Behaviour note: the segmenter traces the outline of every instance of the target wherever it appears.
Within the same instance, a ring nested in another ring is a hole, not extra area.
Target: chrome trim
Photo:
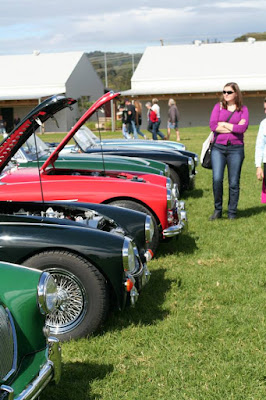
[[[7,393],[7,398],[4,400],[31,400],[36,399],[51,380],[55,380],[56,384],[59,381],[61,373],[61,351],[58,339],[54,338],[49,338],[48,341],[50,359],[46,362],[39,372],[39,373],[23,392],[21,392],[18,396],[14,397],[14,392],[12,387],[4,385],[0,386],[0,390]]]
[[[186,211],[182,210],[178,210],[179,223],[176,225],[171,226],[163,230],[163,236],[166,237],[172,237],[176,236],[182,232],[186,232],[188,229],[187,215]]]
[[[47,293],[48,280],[53,279],[51,275],[47,272],[43,272],[40,277],[37,289],[38,299],[38,303],[40,311],[43,315],[45,315],[52,312],[55,307],[57,299],[57,286],[55,282],[54,281],[55,292],[54,297],[55,295],[55,300],[54,304],[53,309],[49,309],[48,306],[47,296],[51,295],[51,293]]]
[[[14,322],[13,318],[9,309],[4,307],[5,306],[1,306],[1,308],[6,315],[7,319],[7,324],[8,322],[10,323],[11,331],[11,335],[10,339],[12,339],[13,347],[13,357],[11,369],[7,372],[5,376],[0,378],[2,381],[6,381],[11,377],[9,376],[13,375],[17,368],[17,359],[18,349],[16,331]],[[5,351],[6,349],[7,351],[7,345],[6,347]]]
[[[133,272],[135,269],[135,255],[134,246],[131,239],[125,236],[122,251],[122,255],[123,267],[124,271]],[[134,266],[130,266],[129,263],[129,251],[131,251],[131,247],[134,255]]]
[[[149,215],[147,215],[145,219],[145,238],[146,242],[151,242],[153,238],[154,234],[154,224],[151,216]],[[152,229],[150,228],[153,227]]]
[[[163,236],[168,237],[172,237],[176,236],[181,233],[184,227],[184,224],[182,223],[177,224],[179,225],[173,225],[163,230]]]
[[[164,174],[166,177],[170,177],[170,168],[168,164],[165,164],[165,172]]]

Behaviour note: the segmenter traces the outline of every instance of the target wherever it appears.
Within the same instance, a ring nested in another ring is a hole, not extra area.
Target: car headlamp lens
[[[170,177],[170,168],[168,164],[165,165],[165,170],[164,174],[166,177]]]
[[[43,272],[40,278],[37,290],[38,292],[38,302],[39,308],[42,314],[46,314],[50,313],[55,310],[57,302],[58,297],[57,292],[57,285],[53,277],[47,272]]]
[[[150,243],[152,241],[154,234],[155,230],[154,223],[151,216],[147,215],[146,217],[145,224],[145,239],[147,243]]]
[[[134,271],[135,269],[135,253],[133,245],[131,239],[130,239],[126,237],[124,240],[123,249],[122,248],[123,265],[124,271],[130,272],[130,273]]]
[[[173,185],[172,179],[168,177],[167,179],[166,177],[166,187],[169,189],[171,189]]]
[[[172,190],[168,189],[167,190],[167,206],[168,210],[173,208],[175,205],[176,200],[174,194],[173,196]]]

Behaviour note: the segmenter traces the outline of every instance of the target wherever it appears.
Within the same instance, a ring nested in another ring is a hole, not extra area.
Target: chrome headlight
[[[37,288],[38,298],[38,305],[40,310],[42,314],[47,314],[52,312],[56,308],[58,296],[57,295],[57,285],[53,277],[47,272],[43,272],[41,276],[40,277],[39,283]]]
[[[151,216],[147,215],[146,217],[145,224],[145,238],[146,242],[151,242],[153,238],[155,230],[154,223]]]
[[[194,161],[192,157],[188,157],[188,163],[190,172],[191,171],[194,169]]]
[[[166,177],[170,177],[170,168],[168,164],[165,164],[164,174]]]
[[[135,253],[133,244],[131,239],[125,237],[122,251],[123,265],[124,271],[126,271],[132,273],[135,269]]]
[[[175,182],[173,185],[172,191],[173,195],[176,199],[178,199],[180,194],[178,186]]]
[[[169,177],[167,177],[166,180],[166,187],[169,189],[171,189],[173,185],[172,179]]]
[[[176,199],[171,189],[167,189],[167,206],[168,210],[174,208],[176,203]]]

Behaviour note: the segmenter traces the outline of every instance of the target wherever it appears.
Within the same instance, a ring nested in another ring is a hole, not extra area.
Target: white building
[[[86,96],[90,101],[98,99],[104,92],[104,88],[102,82],[93,68],[86,53],[80,52],[75,52],[44,54],[34,50],[33,54],[25,55],[20,55],[0,56],[0,112],[7,123],[7,130],[11,131],[14,117],[18,117],[23,118],[29,111],[43,100],[48,97],[55,94],[63,94],[78,100],[82,96]],[[45,131],[60,131],[65,132],[70,129],[80,116],[80,111],[76,103],[72,112],[67,109],[63,110],[56,115],[59,126],[59,129],[53,121],[48,121],[45,125]]]
[[[142,57],[131,80],[131,89],[122,93],[126,97],[138,98],[143,104],[154,97],[158,98],[161,109],[162,128],[166,128],[167,121],[168,103],[169,98],[175,98],[180,112],[180,126],[186,127],[191,126],[204,126],[208,125],[211,111],[215,103],[218,102],[224,85],[228,82],[237,82],[243,94],[244,104],[248,106],[250,114],[250,124],[258,124],[263,117],[263,100],[266,95],[266,69],[264,65],[264,57],[266,53],[266,42],[250,39],[246,42],[204,44],[195,40],[195,44],[187,45],[162,46],[148,47]]]

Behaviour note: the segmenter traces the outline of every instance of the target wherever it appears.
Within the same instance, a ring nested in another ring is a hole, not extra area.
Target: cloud
[[[162,38],[165,44],[190,43],[195,39],[224,40],[232,40],[236,37],[248,32],[265,31],[266,1],[262,0],[256,0],[252,2],[244,0],[225,1],[195,0],[169,0],[165,3],[160,0],[127,2],[119,0],[101,0],[101,2],[93,2],[86,0],[77,0],[73,2],[65,2],[65,0],[23,0],[10,0],[1,4],[0,27],[0,54],[17,53],[28,53],[37,48],[44,52],[69,51],[90,51],[94,50],[131,52],[142,51],[149,45],[159,45]]]

